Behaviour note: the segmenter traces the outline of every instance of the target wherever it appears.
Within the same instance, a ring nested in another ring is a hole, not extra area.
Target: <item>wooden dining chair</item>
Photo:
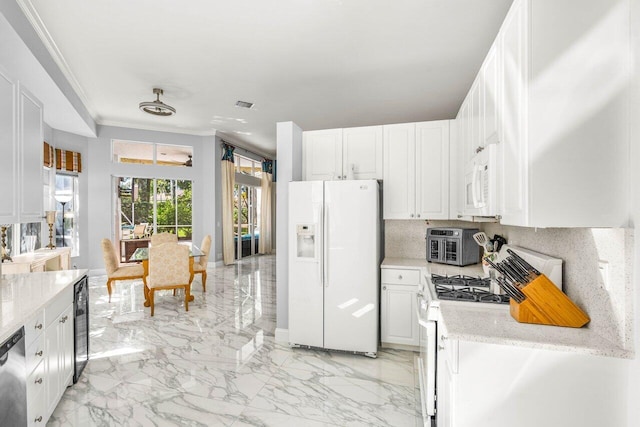
[[[202,239],[201,249],[204,255],[200,256],[198,262],[194,262],[193,267],[193,274],[201,274],[202,284],[203,288],[203,292],[206,292],[207,267],[208,263],[209,254],[211,249],[211,235],[207,235]]]
[[[190,286],[189,249],[187,246],[176,243],[167,243],[149,247],[149,275],[147,279],[147,283],[150,307],[151,307],[151,316],[154,316],[154,294],[156,290],[172,290],[184,288],[185,300],[185,310],[188,311],[188,306],[190,295]]]
[[[159,245],[165,243],[176,243],[178,242],[178,238],[176,234],[169,233],[163,232],[164,233],[160,233],[152,235],[151,234],[150,241],[151,246],[155,245]]]
[[[101,243],[106,272],[108,277],[107,282],[107,287],[109,298],[109,302],[111,302],[112,287],[112,283],[119,280],[125,280],[140,279],[145,280],[144,275],[144,269],[141,265],[137,264],[125,266],[119,266],[119,264],[116,251],[110,239],[102,239]]]

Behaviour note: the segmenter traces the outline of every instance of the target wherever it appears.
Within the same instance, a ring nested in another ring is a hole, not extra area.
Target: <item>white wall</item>
[[[130,176],[146,178],[160,177],[164,178],[193,180],[193,241],[197,243],[208,233],[215,239],[215,224],[216,220],[215,205],[215,184],[217,176],[215,172],[215,138],[173,133],[114,127],[98,126],[98,138],[89,138],[88,157],[86,167],[88,174],[88,211],[90,226],[88,232],[88,240],[89,256],[87,269],[104,269],[100,243],[102,238],[115,239],[116,233],[114,229],[114,193],[112,189],[112,177],[117,176]],[[117,139],[168,144],[194,146],[194,165],[190,168],[179,168],[167,166],[120,164],[111,162],[111,143],[112,139]]]
[[[630,0],[631,56],[631,73],[632,77],[631,86],[630,115],[633,119],[630,126],[631,151],[630,155],[631,163],[631,178],[630,182],[632,209],[632,226],[636,229],[635,225],[640,224],[640,174],[640,120],[637,120],[640,116],[640,0]],[[632,427],[640,424],[640,369],[640,317],[637,313],[640,308],[640,293],[639,289],[640,267],[640,239],[636,238],[633,248],[633,273],[631,277],[632,289],[632,303],[634,308],[635,318],[632,330],[636,355],[629,365],[628,379],[630,378],[627,396],[628,419],[627,426]]]
[[[276,336],[278,336],[278,330],[283,331],[288,329],[288,185],[290,181],[301,181],[302,147],[302,131],[294,122],[282,122],[277,124],[277,148],[278,160],[277,164],[276,201],[276,283],[277,305],[277,325]]]

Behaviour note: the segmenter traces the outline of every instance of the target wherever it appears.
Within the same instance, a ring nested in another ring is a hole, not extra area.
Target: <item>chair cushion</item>
[[[140,265],[132,265],[130,266],[125,266],[117,268],[113,273],[108,275],[109,278],[115,278],[128,277],[137,276],[142,277],[144,273],[144,268]]]

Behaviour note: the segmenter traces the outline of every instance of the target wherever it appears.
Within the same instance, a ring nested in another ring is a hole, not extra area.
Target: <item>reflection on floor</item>
[[[206,295],[197,278],[193,285],[194,301],[185,313],[180,296],[173,297],[170,292],[159,292],[156,297],[156,311],[153,319],[142,303],[142,283],[138,281],[116,283],[111,305],[107,302],[106,277],[93,277],[90,282],[91,320],[90,361],[78,383],[68,388],[49,422],[51,426],[127,425],[180,426],[415,426],[421,424],[416,402],[417,392],[413,361],[415,353],[398,351],[381,351],[377,359],[339,353],[294,349],[275,343],[274,336],[276,317],[275,279],[275,257],[263,256],[245,260],[237,265],[210,270]]]

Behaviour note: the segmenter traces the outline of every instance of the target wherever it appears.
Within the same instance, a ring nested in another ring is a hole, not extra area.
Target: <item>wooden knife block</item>
[[[542,273],[522,289],[526,297],[525,301],[519,304],[512,299],[510,302],[510,313],[515,320],[521,323],[529,323],[579,328],[587,324],[591,319],[578,307]]]

